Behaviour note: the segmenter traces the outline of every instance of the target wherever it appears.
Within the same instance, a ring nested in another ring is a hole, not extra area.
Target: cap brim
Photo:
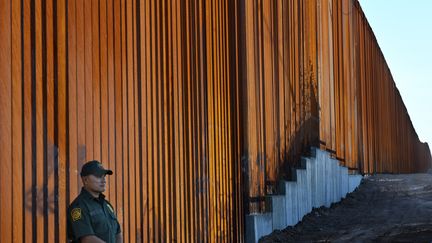
[[[108,175],[112,175],[113,174],[112,170],[107,170],[103,169],[101,170],[100,170],[94,173],[96,176],[100,176],[108,174]]]

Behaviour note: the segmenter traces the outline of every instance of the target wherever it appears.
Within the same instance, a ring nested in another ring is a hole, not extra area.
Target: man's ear
[[[88,179],[88,177],[86,176],[82,176],[81,179],[82,177],[82,181],[85,186]]]

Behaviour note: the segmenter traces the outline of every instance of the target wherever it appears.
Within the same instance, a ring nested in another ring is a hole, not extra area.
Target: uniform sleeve
[[[116,235],[121,233],[121,229],[120,225],[118,221],[118,219],[116,220],[117,226],[117,230]]]
[[[68,220],[70,228],[70,230],[73,236],[74,240],[77,240],[84,236],[91,235],[95,235],[94,231],[91,225],[90,218],[88,211],[84,208],[77,205],[72,207],[71,208],[68,213]]]
[[[110,202],[106,200],[107,205],[113,217],[114,219],[115,217],[116,225],[116,235],[120,233],[121,233],[121,229],[118,219],[115,214],[114,209]]]

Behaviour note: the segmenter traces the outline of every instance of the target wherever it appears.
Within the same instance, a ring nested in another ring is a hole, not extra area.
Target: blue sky
[[[428,142],[430,149],[432,150],[432,0],[359,0],[361,6],[371,26],[390,69],[395,82],[400,92],[413,124],[419,137],[422,142]]]

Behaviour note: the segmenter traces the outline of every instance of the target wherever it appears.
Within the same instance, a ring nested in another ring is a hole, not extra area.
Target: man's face
[[[83,177],[84,188],[88,191],[95,193],[101,193],[105,191],[106,187],[106,181],[105,177],[106,175],[105,174],[99,177],[94,175],[90,175]]]

